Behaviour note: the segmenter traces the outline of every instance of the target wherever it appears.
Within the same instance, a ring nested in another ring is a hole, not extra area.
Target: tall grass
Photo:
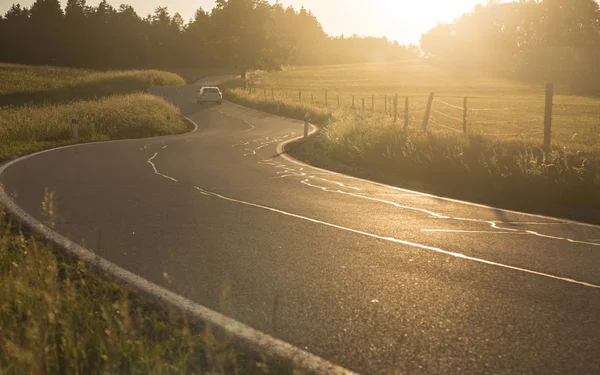
[[[55,146],[74,143],[71,121],[71,115],[77,115],[79,142],[98,141],[116,139],[145,137],[169,134],[166,113],[172,113],[172,125],[175,133],[185,132],[188,126],[182,119],[177,108],[161,99],[147,94],[130,94],[105,98],[95,101],[80,101],[67,104],[44,105],[40,106],[32,105],[6,107],[0,110],[0,160],[7,159],[35,151]]]
[[[329,113],[326,108],[308,103],[303,103],[287,101],[283,101],[279,102],[270,98],[265,98],[260,95],[248,92],[242,88],[243,80],[234,80],[224,85],[224,98],[233,102],[260,110],[266,112],[300,120],[305,120],[307,112],[312,123],[322,124],[329,120]]]
[[[188,320],[184,314],[137,297],[128,287],[110,281],[81,263],[62,257],[49,245],[23,233],[0,209],[0,373],[8,375],[15,374],[230,374],[263,374],[271,370],[277,373],[292,373],[291,365],[281,362],[265,362],[269,358],[247,352],[231,344],[226,336],[207,325]]]

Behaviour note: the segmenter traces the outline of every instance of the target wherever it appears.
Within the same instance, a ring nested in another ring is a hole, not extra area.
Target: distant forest
[[[598,3],[594,0],[523,0],[512,3],[500,3],[492,0],[486,5],[477,6],[474,11],[466,14],[449,24],[440,24],[421,37],[421,48],[423,53],[434,61],[463,70],[479,68],[521,79],[543,80],[560,82],[563,86],[578,92],[600,94],[600,15]]]
[[[227,67],[236,68],[243,72],[254,69],[274,69],[287,65],[316,65],[398,60],[419,56],[420,50],[415,46],[407,47],[383,38],[361,37],[328,37],[315,15],[303,8],[298,10],[278,4],[272,5],[263,0],[217,0],[215,8],[209,12],[199,8],[192,19],[186,22],[179,13],[171,13],[167,7],[158,7],[153,14],[142,17],[129,5],[121,5],[117,10],[103,0],[97,7],[88,6],[85,0],[68,0],[64,11],[57,0],[36,0],[30,9],[14,4],[5,15],[0,17],[0,61],[29,64],[42,64],[102,69],[113,68],[194,68]]]

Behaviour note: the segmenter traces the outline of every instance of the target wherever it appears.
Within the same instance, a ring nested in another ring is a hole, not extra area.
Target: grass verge
[[[139,297],[125,285],[115,283],[73,259],[69,259],[45,242],[21,231],[0,208],[0,333],[0,374],[124,374],[239,374],[294,373],[289,364],[270,360],[231,344],[228,335],[205,324],[191,320],[180,312]]]
[[[139,93],[107,97],[94,101],[81,101],[64,104],[12,106],[0,108],[0,161],[16,157],[33,152],[74,143],[71,116],[77,115],[79,142],[87,142],[131,138],[139,138],[169,134],[166,112],[172,114],[173,133],[182,133],[188,130],[188,126],[179,113],[179,109],[157,97],[147,94]]]

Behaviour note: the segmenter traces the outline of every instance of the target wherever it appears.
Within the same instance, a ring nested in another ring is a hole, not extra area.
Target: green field
[[[168,134],[167,112],[172,113],[174,133],[186,132],[187,126],[181,117],[177,108],[162,100],[144,93],[149,87],[185,84],[182,78],[172,73],[157,71],[113,71],[101,72],[78,69],[0,64],[0,161],[48,148],[74,143],[71,122],[72,114],[77,116],[80,142],[143,137]]]
[[[303,105],[325,108],[327,91],[327,105],[330,110],[351,110],[354,95],[355,110],[361,111],[363,98],[365,102],[365,112],[387,114],[388,119],[393,113],[392,97],[398,95],[399,126],[404,126],[405,98],[409,97],[409,129],[421,128],[429,92],[435,92],[436,97],[429,125],[429,130],[461,133],[463,129],[463,98],[468,97],[467,127],[468,133],[497,138],[507,137],[542,143],[543,137],[545,89],[545,83],[526,83],[497,78],[478,72],[468,72],[452,71],[417,60],[399,62],[311,67],[291,67],[279,72],[257,72],[249,78],[256,91],[249,95],[240,89],[235,95],[250,96],[254,100],[271,101],[276,100],[298,106],[301,94]],[[553,141],[575,147],[595,147],[600,145],[600,98],[573,96],[557,85],[554,98]],[[379,118],[379,122],[389,122]]]

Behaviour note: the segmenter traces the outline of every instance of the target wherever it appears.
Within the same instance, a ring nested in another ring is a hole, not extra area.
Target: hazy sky
[[[401,43],[418,43],[421,35],[435,25],[437,21],[449,21],[465,12],[473,10],[475,5],[486,0],[279,0],[284,6],[291,5],[298,8],[303,5],[317,16],[327,33],[331,35],[343,34],[348,35],[356,34],[374,36],[386,36],[390,39],[397,40]],[[202,7],[209,11],[214,5],[214,0],[108,0],[115,7],[122,3],[130,3],[141,16],[145,16],[159,6],[168,6],[171,13],[180,12],[186,21],[191,18],[197,8]],[[30,6],[35,0],[0,0],[0,13],[4,15],[12,3],[19,2],[24,6]],[[98,4],[100,0],[88,0],[88,4],[94,6]],[[61,0],[64,5],[67,0]]]

